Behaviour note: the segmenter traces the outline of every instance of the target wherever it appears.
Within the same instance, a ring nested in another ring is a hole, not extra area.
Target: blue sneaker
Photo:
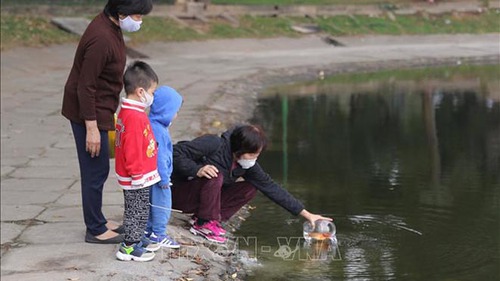
[[[167,235],[158,235],[158,236],[153,233],[152,232],[148,239],[154,244],[160,245],[158,246],[167,248],[176,249],[180,248],[180,244]]]
[[[160,249],[161,245],[150,240],[149,237],[145,236],[140,240],[144,248],[149,251],[154,252]]]
[[[118,251],[116,254],[117,259],[124,261],[142,261],[140,262],[150,261],[154,259],[156,253],[148,251],[143,247],[142,242],[136,243],[130,246],[125,246],[127,245],[123,242],[122,242]]]

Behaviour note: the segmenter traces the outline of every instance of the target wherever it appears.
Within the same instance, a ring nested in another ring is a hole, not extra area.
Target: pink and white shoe
[[[227,231],[224,229],[219,221],[213,220],[214,221],[209,221],[215,224],[215,229],[214,233],[218,233],[219,236],[223,236],[226,235]],[[195,225],[197,221],[197,218],[194,214],[189,220],[189,224],[193,226]]]
[[[215,226],[214,226],[217,230],[219,234],[219,235],[223,236],[226,235],[226,230],[224,229],[219,221],[213,221],[213,222]]]
[[[195,223],[190,229],[190,232],[195,235],[200,235],[204,237],[208,240],[212,242],[219,243],[225,243],[227,239],[219,234],[219,230],[214,222],[215,221],[210,221],[203,224],[204,225],[199,225]]]

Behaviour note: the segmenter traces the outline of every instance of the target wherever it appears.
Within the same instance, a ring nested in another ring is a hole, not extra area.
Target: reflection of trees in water
[[[288,176],[299,182],[306,182],[310,188],[320,188],[322,193],[306,193],[300,196],[308,201],[323,202],[318,196],[331,198],[342,193],[345,202],[337,202],[347,208],[352,208],[374,198],[385,200],[399,198],[406,203],[422,203],[438,206],[449,206],[453,200],[463,189],[452,189],[456,182],[468,185],[472,188],[492,188],[487,183],[499,183],[498,166],[500,152],[499,137],[500,120],[499,103],[489,104],[476,93],[457,90],[444,93],[440,88],[430,88],[424,91],[408,93],[386,86],[375,92],[361,92],[348,95],[331,95],[318,93],[296,97],[290,96],[287,101]],[[283,101],[280,95],[263,100],[256,112],[256,121],[262,124],[271,137],[270,151],[263,156],[274,167],[282,167],[280,153],[284,120],[280,113]],[[369,186],[370,193],[359,193],[353,186]],[[271,171],[277,179],[282,171]],[[388,203],[399,204],[403,202],[393,200]]]

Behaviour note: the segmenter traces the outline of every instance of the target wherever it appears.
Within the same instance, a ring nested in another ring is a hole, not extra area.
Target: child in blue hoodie
[[[151,207],[146,230],[146,236],[151,242],[160,244],[160,246],[170,248],[180,248],[179,244],[166,234],[166,227],[170,217],[172,204],[170,184],[170,178],[173,167],[173,160],[172,155],[173,147],[169,132],[169,127],[174,119],[176,118],[183,101],[181,95],[173,88],[166,86],[159,86],[154,93],[154,99],[150,109],[149,117],[154,136],[158,145],[158,157],[157,163],[158,169],[161,179],[161,181],[151,187],[150,192],[150,199]]]

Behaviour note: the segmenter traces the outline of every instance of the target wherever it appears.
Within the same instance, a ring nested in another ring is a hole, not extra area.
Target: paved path
[[[75,48],[74,43],[39,49],[21,48],[1,54],[1,239],[2,246],[1,267],[2,280],[130,280],[154,280],[164,275],[167,280],[186,267],[159,259],[147,264],[125,263],[114,260],[115,245],[91,245],[83,242],[84,228],[80,201],[78,168],[74,144],[69,124],[60,114],[63,87],[71,66]],[[345,38],[339,38],[347,47],[331,47],[315,36],[298,39],[283,38],[260,40],[251,39],[179,43],[154,43],[137,48],[151,57],[148,61],[158,73],[161,81],[178,89],[186,100],[172,130],[174,141],[191,138],[203,131],[203,118],[209,108],[238,115],[240,108],[242,121],[249,115],[254,105],[233,101],[213,103],[221,98],[220,91],[227,85],[233,85],[236,94],[246,94],[228,81],[242,81],[256,73],[279,69],[304,69],[308,67],[322,67],[330,69],[343,65],[398,61],[431,61],[455,57],[466,58],[492,56],[498,61],[500,46],[499,34],[481,35],[392,37],[388,36]],[[120,221],[122,213],[122,195],[112,175],[104,189],[104,212],[109,218]]]

